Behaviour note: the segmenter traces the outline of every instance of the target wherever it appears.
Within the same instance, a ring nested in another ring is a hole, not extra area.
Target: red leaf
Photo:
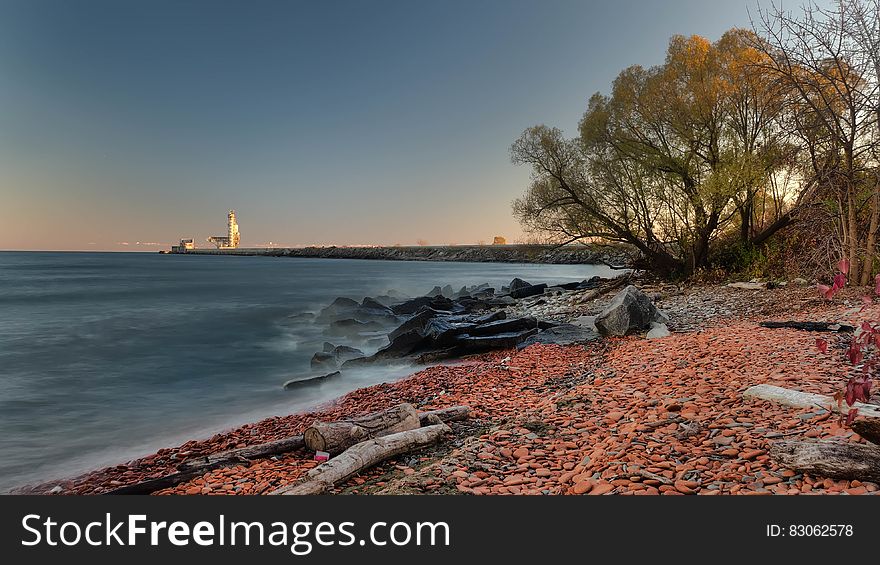
[[[874,330],[872,325],[868,322],[867,321],[863,321],[861,325],[861,330],[862,328],[863,332],[869,333],[873,333]]]
[[[847,350],[847,355],[852,365],[858,365],[863,359],[863,354],[861,349],[854,342]]]
[[[819,338],[817,338],[816,341],[816,345],[819,351],[824,354],[827,353],[828,348],[828,344],[827,340]]]
[[[822,284],[818,284],[817,289],[820,295],[826,299],[831,299],[835,292],[831,287]]]
[[[846,283],[846,276],[843,274],[839,274],[834,277],[833,288],[838,290],[844,288]]]
[[[852,409],[848,411],[847,417],[845,423],[846,427],[849,427],[858,415],[860,410],[856,409]]]
[[[861,311],[863,311],[867,308],[871,306],[873,303],[872,297],[866,295],[862,296],[861,300],[863,305]]]
[[[839,261],[838,265],[838,269],[841,273],[845,275],[849,273],[850,267],[850,263],[848,259],[844,258]]]
[[[837,403],[839,410],[842,406],[842,403],[844,399],[844,394],[840,391],[839,390],[834,393],[833,398]]]

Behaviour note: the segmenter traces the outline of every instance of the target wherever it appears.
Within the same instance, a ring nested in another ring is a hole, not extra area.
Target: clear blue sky
[[[223,233],[226,209],[237,209],[244,245],[396,243],[470,243],[505,234],[511,241],[522,235],[509,206],[528,184],[528,170],[510,164],[508,146],[527,127],[542,122],[574,132],[591,93],[607,90],[617,73],[628,65],[661,63],[669,36],[696,33],[715,40],[728,28],[748,25],[747,0],[467,1],[190,1],[0,0],[0,249],[156,250],[148,244]]]

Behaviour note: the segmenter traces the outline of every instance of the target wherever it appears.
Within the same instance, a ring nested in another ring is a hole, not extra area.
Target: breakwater
[[[348,259],[414,261],[521,263],[570,264],[600,264],[623,265],[627,263],[626,249],[601,245],[562,245],[518,245],[429,246],[348,247],[250,248],[224,249],[194,249],[174,252],[179,254],[196,255],[226,255]]]

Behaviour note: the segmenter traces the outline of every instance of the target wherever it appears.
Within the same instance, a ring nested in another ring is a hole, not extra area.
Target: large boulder
[[[335,369],[337,366],[336,356],[332,353],[328,353],[323,351],[314,354],[310,362],[311,369]]]
[[[349,298],[343,297],[338,297],[328,306],[321,310],[317,317],[317,321],[322,322],[328,322],[342,318],[351,317],[360,305],[355,301]]]
[[[288,381],[284,383],[283,388],[286,390],[293,390],[309,386],[318,385],[330,379],[341,375],[341,371],[335,371],[325,375],[294,379]]]
[[[571,324],[562,324],[541,331],[537,334],[530,337],[517,345],[517,349],[522,349],[531,345],[537,344],[576,345],[602,338],[599,334],[592,330],[584,327]]]
[[[467,332],[474,336],[485,336],[515,332],[538,328],[538,323],[536,319],[532,317],[519,318],[499,320],[485,323],[475,327]]]
[[[420,309],[432,303],[433,297],[429,296],[423,296],[404,301],[404,302],[390,307],[395,314],[402,315],[414,314]]]
[[[463,348],[474,350],[483,350],[509,348],[515,347],[520,343],[539,332],[538,327],[523,331],[497,334],[482,336],[476,336],[468,334],[463,334],[456,337],[456,343]]]
[[[345,337],[354,338],[359,336],[364,333],[373,332],[381,330],[386,326],[374,321],[364,322],[355,319],[347,318],[332,322],[329,326],[327,331],[328,335],[339,337]]]
[[[333,354],[338,365],[341,365],[347,361],[358,358],[365,357],[365,354],[359,349],[343,345],[335,348]]]
[[[520,299],[543,294],[547,288],[547,284],[545,283],[536,285],[532,285],[515,289],[511,289],[510,296],[515,299]]]
[[[601,334],[607,336],[622,336],[632,332],[648,330],[653,322],[661,324],[667,322],[668,318],[656,308],[650,298],[636,287],[631,284],[618,293],[607,307],[596,317],[595,325]]]
[[[512,293],[515,291],[532,286],[532,284],[525,281],[519,278],[514,278],[511,282],[508,288],[510,293]]]
[[[431,342],[432,347],[447,347],[453,344],[457,336],[467,332],[476,327],[474,324],[460,321],[453,321],[446,317],[438,317],[430,320],[424,328],[423,333],[424,337]]]
[[[422,333],[425,327],[431,319],[441,314],[440,312],[429,307],[424,306],[395,329],[387,335],[390,342],[403,334],[414,330]]]
[[[377,358],[402,357],[407,355],[420,346],[426,340],[421,332],[416,330],[410,330],[398,336],[394,339],[386,346],[378,351],[373,357]]]

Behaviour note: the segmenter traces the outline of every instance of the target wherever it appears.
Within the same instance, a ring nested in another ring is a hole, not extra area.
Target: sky
[[[511,242],[524,238],[510,205],[529,185],[529,169],[510,164],[509,147],[525,128],[542,123],[559,127],[573,136],[591,94],[608,91],[615,76],[630,64],[661,64],[670,35],[699,34],[716,41],[729,27],[749,27],[748,0],[605,0],[323,1],[0,0],[0,250],[156,250],[191,236],[203,247],[208,236],[224,234],[227,209],[236,209],[244,246],[395,244],[468,244],[503,236]]]

